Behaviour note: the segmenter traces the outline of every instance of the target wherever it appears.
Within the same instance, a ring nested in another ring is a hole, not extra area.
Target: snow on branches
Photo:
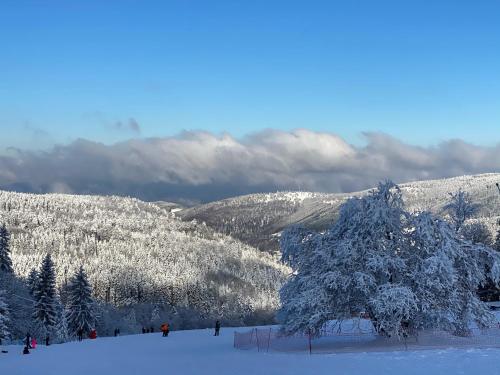
[[[299,227],[292,227],[283,232],[281,240],[283,260],[295,270],[280,292],[282,307],[279,314],[285,333],[309,331],[316,335],[325,323],[333,319],[341,320],[367,313],[380,333],[392,336],[406,335],[407,330],[432,327],[444,329],[463,335],[467,334],[469,322],[474,321],[480,326],[488,326],[492,317],[477,295],[477,289],[489,279],[499,282],[500,255],[488,247],[468,241],[446,222],[427,212],[411,213],[406,211],[399,187],[391,182],[384,182],[367,196],[350,199],[342,205],[337,222],[324,233],[313,233]]]

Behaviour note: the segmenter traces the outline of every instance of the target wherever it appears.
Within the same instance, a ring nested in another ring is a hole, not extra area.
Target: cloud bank
[[[299,129],[291,132],[268,130],[237,139],[227,134],[220,136],[205,132],[185,132],[175,137],[136,139],[112,145],[106,145],[81,139],[67,145],[60,145],[47,152],[18,150],[7,156],[0,156],[0,188],[17,191],[131,195],[146,200],[165,200],[181,202],[204,202],[247,193],[287,190],[304,190],[328,192],[350,192],[372,187],[380,180],[390,178],[398,182],[456,176],[460,175],[500,171],[500,143],[493,147],[476,146],[460,140],[450,140],[433,147],[423,147],[406,144],[388,135],[379,133],[365,133],[366,145],[358,147],[351,145],[336,134]]]

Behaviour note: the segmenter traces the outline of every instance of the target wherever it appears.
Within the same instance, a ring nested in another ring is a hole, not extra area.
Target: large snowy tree
[[[34,293],[34,318],[45,328],[46,332],[52,332],[57,323],[57,303],[56,282],[54,265],[50,253],[48,253],[43,260],[39,275],[38,281]]]
[[[10,235],[4,223],[0,227],[0,271],[11,273],[13,273],[12,262],[10,255]]]
[[[76,334],[81,329],[86,332],[88,332],[95,327],[96,316],[95,315],[95,304],[92,295],[92,290],[85,272],[82,266],[81,266],[68,285],[68,319],[67,317],[70,334]]]
[[[399,336],[405,334],[407,330],[428,327],[437,327],[466,335],[469,321],[474,321],[482,326],[489,325],[491,316],[476,294],[477,287],[486,281],[485,268],[490,271],[492,280],[498,281],[500,259],[497,253],[481,245],[475,245],[462,239],[450,225],[428,213],[411,214],[406,211],[399,187],[388,181],[366,196],[348,200],[341,208],[338,220],[329,230],[321,234],[295,227],[287,230],[282,234],[281,243],[284,261],[292,267],[293,273],[281,291],[282,307],[279,314],[285,332],[310,331],[317,335],[326,322],[333,319],[342,320],[364,313],[368,313],[378,331],[383,334]]]

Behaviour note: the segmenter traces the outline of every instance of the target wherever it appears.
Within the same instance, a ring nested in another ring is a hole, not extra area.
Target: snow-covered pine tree
[[[304,332],[309,331],[316,335],[328,320],[343,320],[367,312],[379,333],[391,336],[402,336],[408,329],[441,328],[463,335],[467,334],[469,322],[475,321],[479,326],[487,326],[491,321],[492,316],[477,295],[477,288],[489,278],[498,284],[500,273],[500,254],[480,244],[476,245],[464,240],[449,224],[429,213],[411,214],[405,211],[401,193],[397,186],[389,182],[379,185],[377,190],[362,198],[352,198],[342,205],[337,223],[323,234],[308,232],[302,229],[292,228],[282,233],[281,243],[284,260],[293,268],[293,273],[280,292],[282,307],[279,314],[285,333]]]
[[[2,344],[3,340],[5,340],[9,338],[10,334],[8,327],[9,319],[9,310],[6,302],[5,295],[5,291],[0,291],[0,345]]]
[[[34,296],[34,319],[44,327],[47,333],[51,333],[56,325],[57,323],[57,304],[56,281],[54,265],[50,253],[45,256],[42,262],[42,265],[39,274],[38,284],[35,289]]]
[[[460,189],[454,193],[450,193],[451,199],[449,203],[444,206],[444,210],[448,212],[455,229],[458,232],[462,227],[464,223],[476,213],[479,209],[479,205],[474,203],[470,194]]]
[[[55,340],[60,343],[69,341],[70,337],[67,318],[67,312],[60,300],[58,298],[56,307],[57,313],[57,320],[55,328],[54,327]]]
[[[2,342],[10,337],[9,326],[9,309],[6,300],[5,295],[5,291],[1,290],[0,291],[0,344],[1,346]]]
[[[32,268],[30,272],[26,281],[28,289],[31,295],[34,295],[36,289],[39,282],[39,279],[40,275],[36,268]]]
[[[92,295],[92,290],[82,265],[69,283],[68,288],[68,326],[71,334],[76,334],[81,329],[88,333],[95,326],[96,319],[95,312],[95,304]]]
[[[470,241],[475,244],[482,244],[488,246],[493,246],[493,241],[490,230],[484,223],[480,222],[474,222],[472,223],[468,223],[462,226],[459,233],[466,239]]]
[[[0,271],[11,273],[13,273],[12,262],[10,255],[10,235],[4,223],[0,227]]]
[[[500,229],[498,229],[496,236],[495,243],[494,241],[493,247],[495,250],[500,252]]]

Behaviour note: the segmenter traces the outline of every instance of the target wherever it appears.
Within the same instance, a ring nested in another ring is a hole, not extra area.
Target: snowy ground
[[[427,375],[448,374],[500,374],[500,349],[476,349],[460,350],[456,349],[408,352],[340,354],[319,354],[259,353],[255,351],[241,351],[233,349],[233,329],[223,329],[221,337],[213,337],[210,330],[201,330],[174,332],[167,338],[162,338],[160,333],[89,340],[46,347],[40,346],[29,355],[21,355],[21,346],[8,346],[9,354],[0,354],[0,375],[19,375],[84,375],[117,374],[121,375],[142,374],[199,374],[216,375],[235,374],[243,375],[256,374],[337,374],[346,375],[351,374],[400,375],[423,374]]]

